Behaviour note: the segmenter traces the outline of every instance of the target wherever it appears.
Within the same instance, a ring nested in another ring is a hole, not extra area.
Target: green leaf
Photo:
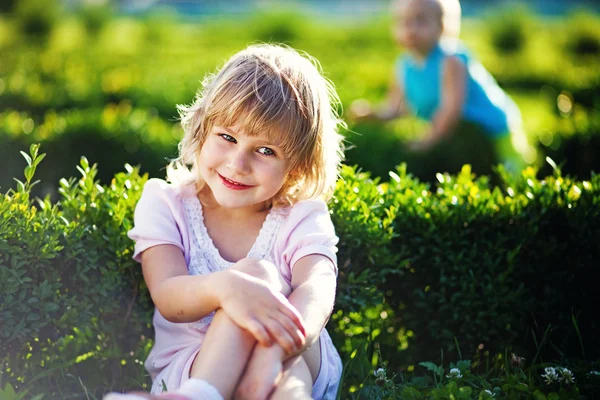
[[[551,165],[551,166],[555,172],[560,172],[556,163],[548,156],[546,158],[546,162]]]
[[[42,153],[35,159],[33,164],[34,168],[36,166],[45,158],[46,154],[47,153]]]
[[[456,363],[457,368],[462,372],[465,372],[470,370],[471,362],[470,360],[461,360]]]
[[[423,394],[421,394],[421,392],[414,388],[410,387],[404,387],[401,393],[402,393],[402,399],[419,399],[423,398]]]
[[[25,184],[21,181],[18,179],[13,177],[13,181],[14,179],[17,183],[18,187],[18,191],[21,192],[25,192]]]
[[[28,182],[30,182],[32,178],[35,171],[35,169],[31,166],[26,166],[24,170],[24,174],[27,181]]]
[[[420,362],[419,365],[422,366],[428,370],[433,372],[439,375],[443,374],[443,370],[438,366],[435,364],[431,362]]]
[[[40,147],[40,144],[38,143],[34,143],[30,145],[30,153],[34,159],[37,157],[37,154]]]
[[[468,400],[472,398],[472,392],[473,392],[472,388],[468,386],[464,386],[459,389],[458,394],[459,399],[464,400]]]
[[[527,393],[529,392],[529,388],[527,384],[523,383],[519,383],[514,386],[515,390],[516,390],[523,393]]]
[[[31,166],[32,164],[32,160],[30,156],[26,153],[22,151],[20,151],[21,154],[25,159],[28,165]]]
[[[532,395],[534,399],[535,400],[547,400],[547,399],[544,393],[543,393],[539,390],[536,389],[533,393]]]

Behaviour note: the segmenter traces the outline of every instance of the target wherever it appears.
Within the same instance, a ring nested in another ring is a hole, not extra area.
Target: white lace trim
[[[201,275],[225,270],[234,264],[222,258],[212,239],[209,235],[205,225],[201,203],[197,198],[192,196],[182,198],[187,217],[188,230],[191,236],[190,259],[188,270],[190,275]],[[247,257],[267,260],[274,263],[272,249],[278,232],[286,216],[277,210],[272,209],[267,216],[252,247],[248,253]],[[205,330],[211,322],[214,312],[199,320],[190,324],[194,329]]]

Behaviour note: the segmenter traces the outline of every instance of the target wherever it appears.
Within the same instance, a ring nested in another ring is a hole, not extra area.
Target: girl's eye
[[[271,149],[267,147],[262,147],[258,149],[258,151],[259,153],[264,155],[267,156],[273,156],[277,154]]]
[[[229,142],[236,143],[236,141],[234,137],[228,134],[223,133],[218,135],[223,138],[223,139]]]

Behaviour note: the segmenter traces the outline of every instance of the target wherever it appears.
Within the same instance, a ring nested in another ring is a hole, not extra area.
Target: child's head
[[[286,161],[287,169],[281,188],[271,200],[272,204],[292,204],[300,200],[329,196],[333,191],[342,155],[342,138],[337,129],[342,123],[337,111],[339,100],[330,82],[324,78],[314,60],[286,47],[265,44],[251,46],[231,57],[218,72],[205,78],[193,104],[179,107],[185,135],[179,145],[179,157],[169,168],[169,179],[173,180],[188,165],[192,167],[192,173],[199,189],[203,187],[205,180],[200,174],[200,152],[209,135],[218,127],[235,129],[250,137],[258,137],[279,148]]]
[[[461,7],[458,0],[392,0],[391,9],[393,19],[392,28],[394,37],[398,43],[407,49],[420,53],[425,54],[435,46],[442,36],[452,39],[457,39],[460,32]]]

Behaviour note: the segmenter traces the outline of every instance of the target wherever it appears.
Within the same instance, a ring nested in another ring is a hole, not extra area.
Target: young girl
[[[398,58],[386,102],[376,109],[363,99],[355,101],[351,107],[351,115],[357,119],[391,120],[410,112],[432,123],[424,139],[411,145],[412,150],[429,150],[435,147],[444,147],[452,135],[469,135],[468,130],[474,130],[486,136],[492,143],[497,161],[503,162],[509,171],[519,172],[524,165],[535,160],[535,150],[528,144],[522,129],[519,108],[499,87],[494,79],[481,64],[472,58],[458,39],[460,28],[460,6],[458,0],[392,0],[391,8],[393,19],[392,31],[395,39],[405,50],[404,55]],[[463,142],[463,151],[467,157],[469,152],[464,150],[473,147]]]
[[[156,307],[154,318],[155,343],[145,364],[153,380],[151,394],[110,394],[104,399],[208,399],[235,398],[335,399],[341,375],[341,360],[324,327],[333,308],[336,285],[336,237],[325,201],[332,195],[342,154],[342,136],[337,133],[341,122],[333,103],[339,101],[332,87],[312,61],[291,49],[272,45],[254,45],[234,55],[216,75],[207,77],[193,105],[180,108],[184,136],[179,146],[180,156],[168,169],[169,183],[154,178],[147,182],[135,211],[135,226],[128,234],[135,242],[134,258],[141,262],[145,280]]]

